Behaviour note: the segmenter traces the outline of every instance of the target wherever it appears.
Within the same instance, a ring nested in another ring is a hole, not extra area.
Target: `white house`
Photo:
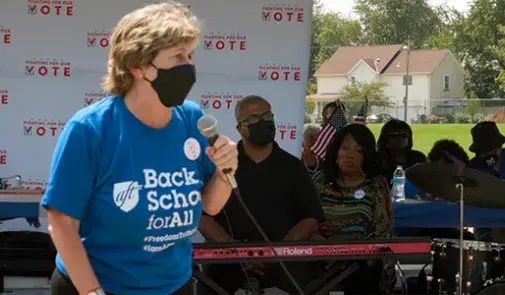
[[[403,101],[405,94],[407,51],[403,50],[402,45],[388,45],[382,46],[346,47],[339,48],[330,59],[326,60],[315,74],[318,90],[317,94],[310,96],[321,105],[342,96],[341,90],[344,86],[359,82],[371,83],[375,81],[385,82],[388,86],[384,88],[385,93],[396,106],[396,107],[384,111],[396,117],[403,118]],[[414,117],[421,114],[429,115],[435,106],[449,100],[464,98],[464,71],[461,65],[449,50],[411,50],[410,55],[410,61],[408,95],[408,109],[409,117]]]

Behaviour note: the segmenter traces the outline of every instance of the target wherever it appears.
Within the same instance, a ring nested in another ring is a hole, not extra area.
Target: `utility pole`
[[[406,68],[405,89],[405,94],[403,104],[404,102],[404,121],[407,122],[408,116],[408,100],[410,79],[410,70],[411,54],[411,50],[410,39],[406,47],[406,57],[407,61],[406,62]]]

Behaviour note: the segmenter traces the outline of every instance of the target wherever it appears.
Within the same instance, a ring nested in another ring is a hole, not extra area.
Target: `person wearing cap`
[[[475,154],[475,157],[470,160],[469,167],[489,174],[499,178],[505,181],[505,169],[503,160],[505,151],[502,147],[505,142],[505,136],[501,134],[495,122],[485,121],[477,124],[471,129],[472,143],[469,148],[470,151]],[[505,239],[505,229],[493,229],[481,228],[475,230],[475,235],[478,240],[491,242],[492,241],[498,242]]]
[[[470,160],[469,166],[474,169],[482,171],[500,178],[501,179],[505,179],[505,168],[502,160],[504,151],[505,151],[502,147],[505,142],[505,136],[501,134],[495,122],[485,121],[477,124],[471,129],[472,143],[469,148],[471,152],[475,153],[475,157]]]

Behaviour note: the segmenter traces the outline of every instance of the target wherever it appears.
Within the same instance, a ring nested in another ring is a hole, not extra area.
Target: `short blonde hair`
[[[124,96],[131,89],[133,78],[130,69],[146,66],[154,59],[161,50],[196,40],[200,35],[200,25],[197,17],[192,14],[187,5],[169,1],[161,3],[147,5],[128,14],[121,19],[114,30],[111,39],[111,45],[108,63],[108,72],[104,79],[104,90]]]

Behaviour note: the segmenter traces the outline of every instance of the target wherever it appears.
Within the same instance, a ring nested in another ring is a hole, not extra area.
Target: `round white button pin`
[[[360,190],[355,191],[354,196],[355,199],[363,199],[365,197],[365,193],[364,191],[360,189]]]
[[[201,147],[198,141],[194,138],[189,138],[185,141],[184,146],[184,152],[187,158],[192,161],[197,160],[201,153]]]

